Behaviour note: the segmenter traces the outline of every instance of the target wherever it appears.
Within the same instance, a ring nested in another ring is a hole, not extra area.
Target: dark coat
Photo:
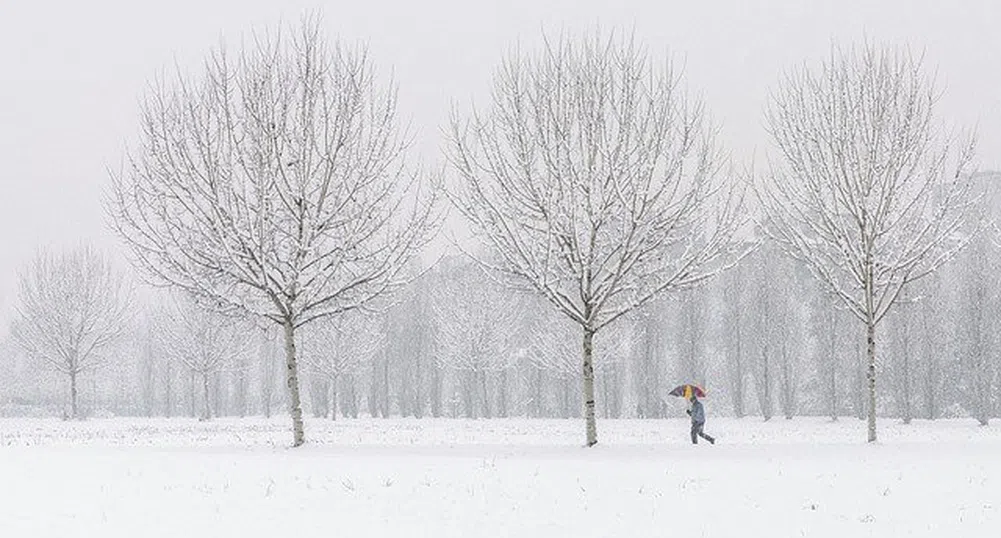
[[[705,423],[705,414],[703,404],[697,399],[692,402],[692,407],[690,411],[691,419],[693,423]]]

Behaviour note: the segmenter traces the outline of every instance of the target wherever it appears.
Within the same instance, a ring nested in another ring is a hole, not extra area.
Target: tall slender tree
[[[246,322],[224,316],[198,305],[188,296],[177,294],[161,302],[153,321],[157,351],[159,356],[182,366],[199,382],[202,396],[201,420],[209,420],[212,415],[209,381],[234,365],[238,357],[251,351],[245,336],[251,331]],[[195,406],[194,390],[191,404]]]
[[[332,420],[336,419],[338,411],[338,384],[360,371],[361,367],[381,348],[385,346],[385,338],[377,329],[379,322],[361,313],[353,313],[333,319],[327,319],[313,324],[304,331],[301,351],[304,363],[308,370],[317,375],[325,381],[329,400],[329,415]]]
[[[476,264],[464,263],[455,259],[447,259],[438,265],[441,279],[450,285],[434,290],[432,297],[432,310],[438,320],[437,331],[439,343],[435,351],[442,365],[460,375],[467,416],[476,417],[478,408],[482,416],[489,418],[493,415],[490,379],[507,369],[513,361],[515,344],[518,337],[516,330],[518,316],[522,315],[524,302],[518,293],[505,289],[491,281]]]

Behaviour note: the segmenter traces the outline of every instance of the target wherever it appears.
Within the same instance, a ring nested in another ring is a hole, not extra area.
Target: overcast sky
[[[118,253],[118,243],[105,226],[101,197],[108,184],[107,168],[120,165],[125,144],[137,128],[136,103],[151,77],[175,64],[193,69],[222,38],[235,45],[245,32],[284,20],[297,21],[305,10],[319,7],[329,36],[367,42],[379,70],[394,71],[399,82],[402,114],[413,122],[424,162],[435,164],[439,129],[452,102],[483,98],[493,67],[514,44],[531,47],[543,32],[622,28],[630,30],[656,54],[671,53],[684,61],[687,87],[702,94],[715,119],[722,124],[722,139],[738,160],[762,155],[767,145],[760,118],[764,99],[782,71],[803,62],[815,64],[827,55],[832,43],[870,39],[924,50],[945,94],[938,109],[943,118],[961,125],[979,125],[981,166],[1001,168],[1001,31],[1001,2],[994,0],[931,1],[927,0],[511,0],[488,2],[469,0],[362,0],[348,1],[244,0],[0,0],[0,338],[7,334],[8,315],[13,305],[17,273],[41,247],[62,249],[85,241]]]

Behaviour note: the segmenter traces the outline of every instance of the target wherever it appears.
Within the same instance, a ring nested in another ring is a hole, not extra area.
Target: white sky
[[[596,26],[630,29],[656,53],[669,51],[685,60],[687,87],[702,94],[717,121],[723,124],[722,139],[739,160],[762,155],[766,142],[760,119],[764,98],[784,68],[825,58],[832,43],[868,38],[925,50],[928,64],[936,69],[944,95],[938,112],[961,125],[979,124],[981,164],[986,168],[1001,168],[1001,68],[997,62],[1001,49],[1001,3],[994,0],[935,1],[931,0],[513,0],[482,2],[471,0],[359,0],[355,1],[257,0],[173,0],[162,2],[127,0],[0,0],[0,337],[5,336],[16,289],[16,271],[30,261],[38,247],[63,248],[87,241],[117,253],[119,244],[106,228],[100,199],[108,184],[107,168],[121,163],[123,146],[137,126],[136,104],[147,80],[176,63],[192,69],[222,37],[234,45],[247,30],[272,25],[281,18],[296,22],[305,9],[321,7],[328,36],[367,41],[381,71],[394,70],[400,86],[401,111],[418,131],[418,146],[426,163],[437,164],[438,133],[453,100],[466,105],[472,97],[482,100],[493,67],[516,42],[529,47],[546,32],[590,30]]]

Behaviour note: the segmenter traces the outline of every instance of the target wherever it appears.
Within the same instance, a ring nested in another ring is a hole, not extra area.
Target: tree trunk
[[[868,404],[868,442],[872,443],[877,440],[876,419],[876,353],[875,330],[875,323],[870,314],[870,318],[867,321],[867,352],[868,362],[867,366]]]
[[[912,409],[911,364],[910,357],[912,352],[911,339],[912,311],[913,305],[909,303],[906,294],[902,294],[902,301],[898,307],[900,311],[896,331],[899,335],[898,358],[896,365],[899,370],[896,375],[897,397],[896,407],[898,416],[906,426],[912,422]]]
[[[248,394],[247,364],[244,362],[241,366],[239,374],[238,406],[239,410],[239,416],[242,418],[247,415]]]
[[[442,384],[443,384],[441,368],[436,364],[431,364],[431,384],[429,392],[430,410],[432,417],[439,418],[443,415],[442,392]]]
[[[203,379],[203,384],[204,410],[202,418],[204,420],[209,420],[211,417],[210,392],[209,383],[209,373],[203,371],[202,375]]]
[[[367,405],[370,418],[376,418],[379,412],[378,401],[379,370],[378,358],[372,362],[371,374],[369,377],[369,385],[368,389],[369,395],[367,399]]]
[[[487,380],[487,376],[488,374],[486,370],[480,370],[479,373],[481,390],[482,394],[483,416],[484,418],[488,419],[492,418],[491,408]]]
[[[414,377],[414,381],[412,389],[413,399],[412,404],[414,417],[419,419],[423,417],[425,413],[425,407],[423,383],[424,379],[422,367],[425,346],[421,343],[419,346],[419,350],[415,365]],[[420,342],[423,342],[424,335],[422,330],[420,334],[421,339]]]
[[[984,380],[980,381],[981,387],[978,391],[980,398],[979,397],[977,419],[980,426],[988,426],[990,419],[991,409],[989,384],[990,382],[988,378]]]
[[[172,414],[172,372],[171,363],[168,359],[165,366],[165,417],[170,418]]]
[[[793,377],[793,367],[790,361],[785,341],[783,341],[781,354],[782,360],[781,371],[783,412],[786,419],[792,420],[795,408],[795,383]]]
[[[762,348],[762,372],[760,393],[759,400],[761,403],[761,412],[764,421],[769,421],[772,416],[773,409],[771,389],[772,382],[771,377],[771,373],[769,359],[769,350],[767,344]]]
[[[741,335],[741,330],[739,321],[735,323],[733,339],[735,339],[734,360],[731,371],[733,392],[732,401],[734,413],[737,418],[743,418],[745,414],[744,407],[744,376],[742,356]]]
[[[594,331],[585,326],[583,338],[583,382],[584,410],[586,429],[586,446],[590,447],[597,444],[597,437],[595,411],[594,380],[593,355],[593,343]]]
[[[910,374],[910,369],[908,337],[905,332],[904,340],[903,373],[904,376],[903,381],[903,424],[910,424],[912,420],[911,397]]]
[[[286,319],[284,325],[286,360],[287,375],[286,380],[289,396],[289,403],[293,429],[293,448],[303,445],[305,441],[303,419],[300,398],[300,390],[296,352],[294,328],[290,320]]]
[[[387,353],[384,358],[382,373],[381,398],[381,408],[382,418],[390,418],[390,403],[389,356]]]
[[[77,379],[78,373],[75,371],[70,371],[70,404],[71,408],[70,413],[70,418],[74,420],[79,418],[78,411],[78,394]]]
[[[348,382],[345,391],[345,413],[354,419],[357,419],[359,415],[359,407],[357,391],[357,376],[351,373],[348,377]]]
[[[462,385],[461,390],[461,394],[464,416],[469,419],[476,418],[476,408],[474,395],[476,391],[476,376],[475,371],[467,370],[463,370],[460,376]]]
[[[604,372],[601,381],[601,391],[603,399],[602,411],[602,415],[604,419],[610,418],[609,414],[609,404],[610,400],[609,387],[609,377],[606,372]]]
[[[837,351],[837,325],[838,317],[836,311],[829,309],[831,315],[830,322],[830,336],[829,363],[828,367],[829,377],[829,412],[832,422],[838,421],[838,402],[837,379],[838,362]]]
[[[529,382],[529,393],[528,412],[530,417],[539,419],[542,415],[542,388],[543,384],[542,379],[542,372],[541,368],[535,367],[530,367]]]
[[[499,383],[498,400],[498,416],[507,418],[509,413],[508,408],[508,400],[507,396],[508,388],[508,371],[506,367],[500,371],[498,385]]]
[[[573,413],[571,409],[571,401],[576,398],[571,398],[569,384],[570,386],[570,379],[565,375],[560,375],[561,394],[560,407],[561,418],[567,419],[573,417]],[[576,388],[572,390],[576,395]]]
[[[216,372],[212,378],[215,389],[212,392],[212,396],[214,416],[219,417],[224,415],[224,404],[226,396],[227,396],[222,383],[222,372]]]
[[[329,400],[330,416],[331,420],[336,420],[337,416],[337,410],[338,406],[337,401],[338,396],[337,389],[337,377],[332,377],[329,381],[329,385],[330,389],[329,394]]]
[[[197,379],[196,381],[197,374],[193,371],[191,371],[189,377],[189,416],[193,418],[197,417],[197,407],[196,403],[197,397]]]
[[[938,381],[936,347],[934,344],[935,341],[930,324],[931,308],[925,305],[922,315],[922,328],[923,355],[925,360],[924,397],[926,415],[927,419],[932,420],[936,419],[938,414],[937,409],[937,398],[936,394]]]
[[[861,421],[865,421],[867,416],[867,392],[867,381],[866,352],[860,339],[856,349],[855,366],[853,369],[856,373],[855,385],[856,389],[853,393],[857,395],[855,399],[855,410],[857,418]]]
[[[838,405],[837,382],[837,373],[836,364],[832,362],[830,369],[829,383],[830,399],[829,406],[830,404],[829,412],[832,422],[838,421]],[[831,360],[834,360],[833,355]]]

